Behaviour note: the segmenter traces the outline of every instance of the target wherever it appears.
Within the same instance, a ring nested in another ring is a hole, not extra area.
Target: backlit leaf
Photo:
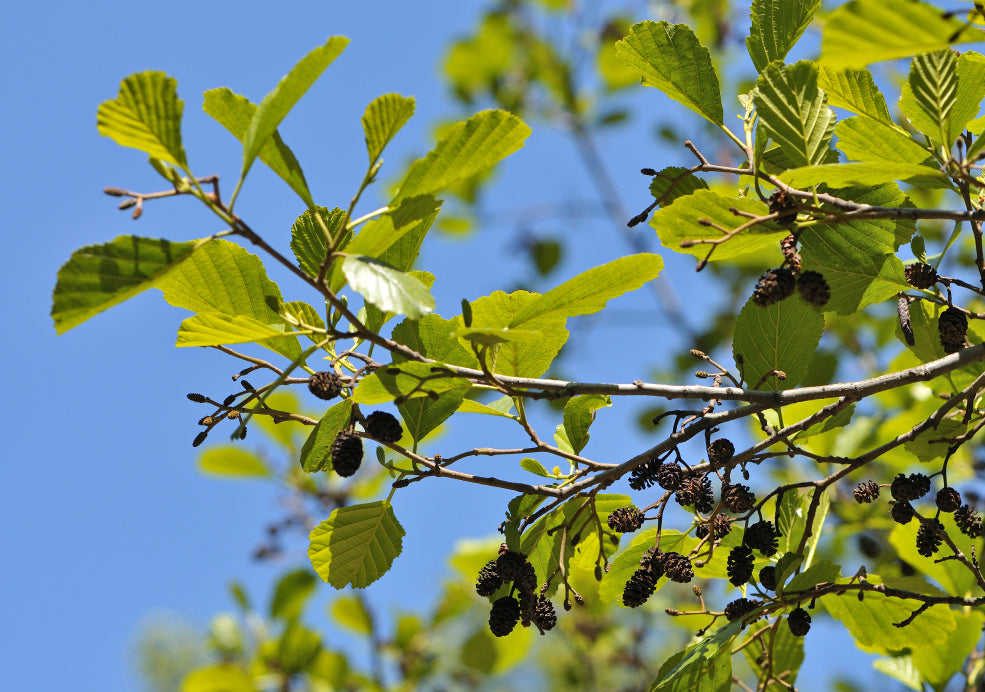
[[[890,653],[909,648],[914,649],[936,645],[943,638],[949,636],[956,626],[953,615],[947,606],[932,606],[905,627],[895,627],[894,624],[906,620],[918,605],[913,602],[868,593],[861,602],[854,596],[828,596],[820,600],[831,616],[840,621],[855,639],[858,646],[867,651]],[[877,580],[870,573],[869,581]]]
[[[798,385],[806,374],[824,328],[824,319],[821,313],[797,295],[764,308],[748,301],[736,320],[732,351],[744,361],[744,375],[748,387],[763,389],[789,389]],[[773,370],[782,371],[787,376],[782,381],[772,375],[760,384],[761,379]]]
[[[61,334],[103,311],[155,285],[155,281],[159,279],[190,256],[196,246],[195,242],[178,243],[134,236],[120,236],[110,243],[84,247],[75,251],[59,271],[53,297],[51,313],[57,333]]]
[[[215,240],[203,246],[184,262],[155,282],[169,304],[199,313],[222,313],[228,315],[241,315],[269,325],[286,324],[277,309],[283,303],[279,287],[268,278],[260,259],[235,243],[223,240]],[[302,352],[297,337],[285,336],[263,341],[263,345],[291,359],[298,358]]]
[[[967,25],[957,16],[946,16],[939,7],[917,0],[853,0],[836,8],[828,17],[822,33],[821,62],[835,69],[845,67],[861,67],[877,61],[890,60],[939,50],[953,43],[982,41],[982,31]]]
[[[351,585],[356,588],[364,588],[385,574],[401,551],[404,531],[394,515],[391,504],[386,500],[339,508],[311,531],[308,555],[314,568],[322,579],[338,589]]]
[[[796,43],[820,6],[820,0],[755,0],[750,4],[751,25],[750,34],[746,41],[747,49],[757,71],[761,71],[766,65],[775,60],[783,60],[789,51]]]
[[[218,313],[200,313],[184,320],[179,327],[176,347],[208,346],[239,343],[258,342],[284,335],[285,325],[268,325],[247,316]]]
[[[328,243],[325,231],[321,228],[323,223],[330,236],[336,240],[338,246],[345,246],[346,236],[351,236],[351,232],[344,232],[343,228],[346,222],[345,211],[337,207],[331,210],[321,207],[314,208],[321,220],[320,224],[310,210],[306,210],[298,217],[292,226],[291,248],[298,261],[299,266],[305,273],[314,278],[319,275],[321,265],[326,258]]]
[[[311,51],[294,66],[263,99],[257,108],[243,137],[243,164],[241,177],[245,177],[255,159],[273,135],[287,114],[327,67],[340,54],[350,40],[342,36],[333,36],[323,45]]]
[[[956,102],[958,85],[956,53],[951,49],[919,55],[912,59],[908,82],[904,86],[899,103],[901,109],[915,129],[942,144],[950,146],[958,133],[952,127],[950,116]]]
[[[414,114],[415,104],[413,97],[406,97],[393,93],[387,93],[373,100],[367,107],[362,119],[366,143],[370,161],[375,162],[391,139]]]
[[[914,140],[903,130],[866,117],[856,116],[841,121],[836,125],[835,134],[838,139],[838,146],[851,161],[879,161],[918,165],[925,161],[930,155],[927,149]],[[926,171],[928,175],[934,171]]]
[[[589,394],[574,396],[566,402],[563,413],[563,424],[569,441],[575,454],[579,454],[589,440],[589,428],[594,421],[596,412],[600,408],[611,406],[611,398],[606,395]]]
[[[204,95],[203,109],[235,137],[242,142],[258,107],[245,97],[235,93],[224,86],[206,91]],[[276,130],[259,151],[258,157],[295,191],[308,207],[313,207],[314,204],[301,167],[290,148],[284,142]]]
[[[568,338],[564,317],[553,314],[545,314],[524,321],[522,329],[541,333],[541,340],[534,342],[508,342],[495,347],[495,355],[487,363],[496,373],[522,377],[539,377],[546,371]],[[506,329],[513,323],[516,317],[541,296],[523,291],[517,291],[511,294],[498,291],[471,302],[473,317],[473,329]],[[457,323],[462,317],[454,319]]]
[[[523,325],[530,328],[528,323],[539,318],[569,317],[597,312],[604,308],[608,300],[640,287],[658,276],[663,267],[663,261],[658,255],[642,253],[623,257],[584,272],[542,295],[538,296],[525,305],[514,317],[509,326],[516,327]]]
[[[425,158],[418,160],[411,166],[399,188],[397,200],[415,196],[432,194],[490,167],[522,147],[531,130],[520,118],[502,110],[488,110],[477,113],[467,120],[451,127],[445,135]]]
[[[777,62],[770,63],[761,73],[756,85],[754,98],[760,126],[770,138],[778,144],[794,165],[799,166],[817,165],[824,162],[831,142],[836,117],[827,104],[827,96],[817,87],[818,75],[816,64],[809,61],[801,61],[790,66]]]
[[[719,126],[724,123],[719,81],[708,49],[699,42],[691,28],[684,24],[671,24],[667,22],[644,21],[633,25],[628,35],[616,44],[616,55],[640,75],[645,86],[655,87],[672,99],[684,105]]]
[[[822,63],[819,67],[819,87],[827,94],[830,106],[839,107],[889,125],[894,125],[884,97],[875,84],[871,72],[865,68],[848,68],[836,69]]]
[[[109,137],[121,145],[145,152],[154,158],[187,170],[187,162],[181,139],[181,121],[183,105],[176,92],[176,80],[161,72],[148,71],[131,75],[122,81],[117,99],[101,103],[97,115],[97,126],[100,134]]]
[[[713,191],[700,189],[692,194],[678,198],[670,205],[655,212],[649,223],[657,232],[663,246],[676,252],[704,258],[713,245],[695,242],[699,240],[719,240],[725,235],[719,228],[731,231],[748,222],[750,217],[739,215],[731,210],[757,216],[770,214],[768,207],[756,198],[725,197]],[[754,225],[715,247],[710,261],[729,259],[774,246],[790,232],[772,223]]]

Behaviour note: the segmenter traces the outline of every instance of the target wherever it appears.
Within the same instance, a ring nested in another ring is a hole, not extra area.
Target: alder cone
[[[831,293],[829,285],[821,273],[814,271],[805,271],[800,274],[797,283],[797,288],[804,300],[813,305],[819,307],[823,307],[829,301]]]
[[[607,522],[609,528],[618,533],[628,533],[636,531],[642,526],[644,519],[644,515],[639,509],[632,505],[618,508],[608,515]]]
[[[515,598],[509,596],[505,596],[496,600],[492,605],[489,620],[490,629],[493,634],[498,637],[506,636],[513,630],[520,618],[520,606]]]
[[[343,384],[341,377],[334,372],[330,371],[321,371],[316,373],[310,377],[308,384],[308,388],[311,393],[319,399],[330,400],[336,397],[341,393]]]
[[[791,632],[794,636],[801,637],[807,634],[810,629],[811,623],[811,617],[807,611],[803,608],[795,608],[787,617],[787,623]]]
[[[363,455],[362,441],[360,437],[350,432],[340,432],[334,440],[331,447],[332,463],[333,468],[340,477],[349,477],[355,474],[359,469]]]
[[[769,270],[761,276],[754,290],[752,299],[755,304],[761,307],[766,307],[789,297],[793,294],[796,288],[796,280],[791,270],[784,267]]]
[[[754,559],[752,549],[744,545],[739,545],[730,550],[727,560],[727,573],[731,584],[738,587],[748,582],[753,573]]]
[[[481,569],[477,578],[476,589],[479,596],[488,597],[494,593],[502,586],[503,582],[496,569],[496,560],[491,560]]]
[[[962,505],[962,499],[960,494],[956,489],[949,487],[940,489],[937,494],[935,500],[936,506],[943,512],[949,513],[954,512]]]
[[[938,319],[938,327],[941,345],[944,351],[949,354],[958,352],[964,348],[968,325],[967,317],[960,310],[950,307],[941,313]]]
[[[365,426],[368,433],[372,438],[381,442],[393,444],[399,441],[403,434],[403,430],[400,424],[392,414],[382,411],[375,411],[365,418]]]
[[[920,262],[908,265],[904,268],[904,275],[908,284],[918,289],[927,289],[933,286],[939,277],[934,267],[928,264]]]

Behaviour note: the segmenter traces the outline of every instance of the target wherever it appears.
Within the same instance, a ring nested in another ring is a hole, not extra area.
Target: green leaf
[[[856,116],[839,121],[834,131],[838,139],[838,146],[850,160],[886,162],[919,165],[928,159],[930,155],[927,149],[914,140],[903,130],[866,117]],[[936,167],[925,170],[924,174],[933,175],[939,172]]]
[[[628,496],[616,494],[600,494],[595,497],[594,510],[592,505],[584,506],[590,500],[576,499],[568,502],[540,519],[522,535],[520,551],[526,554],[542,582],[549,580],[549,587],[543,594],[550,596],[558,587],[560,580],[558,569],[559,563],[559,554],[563,552],[565,571],[576,550],[561,550],[562,530],[553,530],[566,522],[569,526],[567,540],[572,542],[577,535],[583,538],[596,532],[598,524],[605,525],[609,514],[617,508],[628,506],[632,502]],[[607,554],[613,552],[615,547],[606,540],[600,549]],[[593,554],[598,555],[599,548],[597,543]]]
[[[253,342],[261,342],[267,339],[283,336],[285,329],[283,324],[275,325],[268,325],[246,316],[217,313],[200,313],[184,320],[179,327],[176,347],[209,346]]]
[[[817,87],[818,75],[817,65],[810,61],[801,61],[789,67],[778,61],[770,64],[762,71],[756,85],[754,98],[760,126],[771,139],[777,143],[795,166],[809,166],[823,164],[831,142],[836,117],[827,104],[827,96]]]
[[[764,308],[748,301],[737,318],[733,337],[733,352],[744,360],[743,372],[747,386],[770,390],[790,389],[798,385],[806,374],[824,328],[824,318],[816,309],[798,296],[792,297]],[[772,375],[760,384],[761,379],[775,369],[787,374],[782,382]]]
[[[954,131],[949,116],[955,105],[958,87],[957,66],[957,57],[953,50],[947,49],[940,51],[919,55],[912,59],[909,79],[902,91],[900,102],[901,109],[915,129],[949,148],[960,131]]]
[[[527,457],[521,460],[520,467],[529,472],[542,477],[553,478],[552,474],[548,472],[541,462],[535,459]]]
[[[178,243],[134,236],[120,236],[110,243],[83,247],[73,253],[71,257],[59,270],[53,297],[51,315],[54,321],[56,332],[60,334],[80,324],[95,315],[144,291],[190,256],[197,246],[194,242]]]
[[[243,163],[241,178],[245,177],[257,156],[266,145],[288,113],[321,74],[342,51],[349,42],[348,38],[341,36],[333,36],[323,45],[311,51],[294,66],[264,98],[258,106],[242,139],[243,145]]]
[[[219,313],[245,316],[267,325],[287,325],[277,310],[283,302],[278,286],[268,278],[260,259],[238,245],[224,240],[214,240],[198,249],[192,256],[155,282],[169,304],[199,313]],[[283,336],[263,341],[262,345],[293,360],[301,355],[300,344],[295,336]]]
[[[374,629],[374,625],[372,616],[361,599],[353,596],[340,596],[333,601],[330,610],[333,617],[342,627],[357,634],[371,635]]]
[[[948,188],[948,178],[936,168],[922,165],[880,161],[875,162],[832,164],[790,169],[779,176],[782,181],[794,187],[805,188],[813,185],[826,184],[836,187],[844,187],[853,185],[866,186],[876,186],[886,184],[896,180],[922,185]]]
[[[403,314],[412,319],[417,319],[434,310],[435,303],[428,288],[420,280],[409,274],[396,269],[377,259],[360,255],[345,257],[342,266],[342,271],[353,290],[361,294],[365,300],[383,311]]]
[[[645,253],[622,257],[582,273],[542,295],[538,296],[528,303],[517,313],[509,324],[511,328],[542,318],[567,317],[598,312],[604,308],[608,300],[640,287],[658,276],[663,267],[661,256]]]
[[[204,95],[203,110],[241,142],[242,142],[258,107],[245,97],[235,93],[224,86],[206,91]],[[258,157],[295,191],[308,207],[313,207],[314,203],[302,170],[294,154],[275,131],[259,152]]]
[[[478,113],[467,120],[454,125],[428,155],[412,164],[400,186],[396,201],[419,195],[430,195],[486,169],[497,163],[522,147],[531,130],[520,118],[502,110],[486,110]]]
[[[398,242],[405,234],[413,232],[422,226],[428,229],[433,223],[442,204],[432,196],[424,195],[403,199],[388,213],[373,219],[366,223],[357,235],[341,249],[350,254],[357,254],[377,258],[381,257],[386,250]],[[343,277],[334,275],[332,286],[337,289],[342,287]],[[406,271],[409,267],[400,269]]]
[[[750,7],[751,23],[750,35],[746,39],[747,49],[757,71],[762,71],[771,61],[784,59],[789,51],[796,43],[820,6],[820,0],[754,0]]]
[[[796,682],[797,675],[804,660],[804,637],[797,637],[792,634],[788,626],[782,625],[774,629],[772,633],[765,633],[761,631],[772,626],[768,623],[757,623],[749,627],[749,631],[744,640],[743,652],[749,665],[757,679],[763,679],[764,665],[768,661],[772,671],[790,671],[783,678],[784,685],[773,683],[766,688],[766,692],[777,692],[790,689]]]
[[[956,624],[955,631],[932,647],[923,647],[914,649],[911,654],[914,665],[935,690],[943,690],[954,675],[960,673],[964,667],[967,658],[975,649],[977,642],[980,638],[985,615],[978,611],[954,613]]]
[[[569,441],[575,454],[579,454],[589,440],[588,430],[595,418],[596,411],[601,408],[611,406],[611,398],[607,395],[590,394],[574,396],[566,402],[563,413],[563,425]]]
[[[854,0],[835,9],[828,17],[822,33],[821,61],[833,68],[860,67],[879,61],[896,59],[943,49],[952,43],[963,43],[983,40],[981,32],[953,15],[946,16],[940,8],[918,0]]]
[[[650,190],[651,194],[659,203],[661,207],[666,207],[678,198],[692,193],[701,189],[708,189],[707,182],[691,173],[687,168],[672,166],[663,169],[656,174],[651,181]]]
[[[195,669],[185,676],[181,684],[181,692],[256,692],[257,688],[254,684],[253,678],[239,666],[232,664],[216,664],[216,665]]]
[[[302,301],[291,301],[283,305],[283,315],[286,322],[298,328],[311,327],[317,330],[325,330],[325,325],[324,320],[314,307]],[[323,335],[317,332],[313,332],[306,335],[308,339],[316,343],[320,343],[323,339]]]
[[[565,318],[554,314],[544,314],[524,321],[524,330],[539,332],[543,337],[535,343],[511,342],[495,347],[495,361],[489,363],[495,373],[520,377],[538,377],[546,371],[568,338],[568,331],[564,328]],[[471,302],[474,329],[507,328],[515,322],[515,318],[542,296],[520,290],[510,294],[498,291]]]
[[[379,368],[371,374],[363,378],[353,392],[352,401],[361,404],[378,404],[400,399],[408,399],[416,397],[436,397],[441,394],[456,390],[467,390],[471,388],[471,382],[466,378],[456,375],[453,371],[439,363],[424,363],[413,361],[404,361]]]
[[[907,648],[914,649],[934,646],[954,631],[956,624],[952,613],[947,606],[932,606],[905,627],[895,627],[894,623],[902,622],[909,617],[917,605],[897,598],[885,597],[869,592],[861,602],[853,595],[824,597],[821,601],[831,616],[843,623],[855,640],[858,646],[864,650],[882,653],[893,653]],[[870,574],[870,582],[879,580]]]
[[[813,518],[812,533],[803,546],[801,544],[806,528],[806,520],[815,489],[800,489],[785,492],[780,502],[780,507],[777,513],[777,528],[782,537],[779,546],[781,551],[802,554],[804,557],[803,568],[811,567],[814,552],[821,535],[823,526],[830,504],[830,499],[825,491],[821,495]],[[838,577],[836,572],[831,578]],[[838,566],[830,565],[836,569]]]
[[[309,434],[303,446],[300,456],[300,464],[304,471],[311,473],[331,469],[331,446],[337,434],[349,424],[352,404],[352,399],[346,399],[337,403],[326,412]]]
[[[819,86],[827,95],[831,106],[839,107],[888,125],[894,125],[884,97],[874,82],[871,72],[867,68],[856,69],[850,68],[836,69],[822,63],[819,67]]]
[[[316,584],[316,577],[309,569],[303,568],[290,571],[283,575],[276,584],[270,604],[270,617],[274,619],[293,620],[300,617],[307,601],[314,591]]]
[[[407,346],[424,356],[440,362],[478,369],[478,363],[473,353],[461,345],[457,339],[450,338],[457,328],[457,323],[453,320],[446,320],[433,312],[417,320],[406,319],[393,328],[392,339]]]
[[[832,296],[824,309],[842,314],[850,314],[870,304],[888,299],[907,287],[902,263],[894,253],[912,234],[915,227],[912,223],[878,220],[855,220],[847,223],[821,224],[804,229],[800,237],[803,268],[823,273],[831,289]],[[862,203],[880,206],[907,206],[909,202],[895,185],[884,185],[876,188],[834,191],[839,196],[845,195]]]
[[[391,504],[387,500],[344,507],[334,510],[328,518],[312,530],[308,554],[314,568],[324,581],[339,589],[351,584],[354,588],[364,588],[378,579],[389,569],[393,561],[401,553],[404,531],[394,515]]]
[[[325,259],[328,251],[328,242],[324,231],[310,210],[306,210],[296,220],[292,226],[291,248],[303,272],[316,279],[319,274],[321,265]],[[343,231],[346,221],[346,212],[337,207],[330,211],[324,207],[315,207],[316,212],[333,238],[337,238],[344,243],[346,235],[352,235]]]
[[[413,97],[405,97],[395,93],[389,93],[376,98],[368,105],[362,118],[362,122],[369,158],[371,163],[376,161],[388,143],[412,116],[415,110],[415,101]]]
[[[701,638],[697,643],[672,656],[662,664],[657,676],[649,688],[650,692],[729,692],[732,688],[731,645],[732,639],[742,630],[742,620],[738,619]]]
[[[834,583],[840,578],[841,574],[839,566],[823,558],[795,576],[786,584],[782,588],[782,592],[795,592],[808,590],[821,583],[829,582]]]
[[[873,662],[873,668],[894,679],[916,692],[924,692],[925,688],[920,672],[913,666],[912,656],[904,656],[895,655],[878,659]]]
[[[923,431],[914,439],[909,441],[904,444],[905,449],[916,457],[921,462],[935,461],[944,458],[955,439],[967,432],[967,424],[959,420],[948,418],[941,421],[937,426]]]
[[[435,399],[428,397],[415,397],[399,402],[397,406],[408,432],[416,444],[422,440],[458,410],[468,392],[468,388],[460,388],[442,393]]]
[[[122,81],[117,98],[100,104],[97,114],[97,126],[100,134],[109,137],[121,145],[145,152],[152,157],[187,170],[187,162],[181,139],[181,123],[183,103],[176,95],[176,80],[162,72],[148,71],[131,75]]]
[[[465,399],[460,406],[457,412],[462,413],[474,413],[508,418],[518,420],[517,416],[510,413],[508,408],[504,410],[469,399]],[[512,407],[512,401],[505,397],[507,406]]]
[[[233,446],[224,446],[209,449],[201,454],[198,461],[198,468],[203,473],[225,477],[252,478],[266,478],[271,477],[270,471],[262,460],[252,453]]]
[[[709,190],[698,190],[692,194],[677,198],[673,203],[655,212],[650,221],[665,248],[678,252],[704,258],[713,246],[699,241],[708,239],[719,240],[724,234],[709,224],[731,231],[749,221],[749,217],[739,216],[731,210],[759,216],[769,214],[769,208],[757,199],[751,198],[725,197]],[[772,223],[757,224],[716,246],[710,260],[715,261],[729,259],[774,246],[790,232]]]
[[[539,342],[542,336],[540,332],[529,330],[491,327],[487,328],[470,327],[456,330],[453,334],[456,338],[466,341],[477,346],[484,346],[488,347],[506,343],[529,344]]]
[[[724,119],[719,81],[708,49],[699,42],[691,28],[684,24],[671,24],[667,22],[644,21],[633,25],[627,37],[616,43],[616,55],[641,76],[643,85],[655,87],[672,99],[684,105],[717,125],[723,125]]]
[[[977,52],[967,51],[958,57],[957,71],[958,83],[954,106],[950,115],[950,120],[952,131],[956,136],[969,127],[969,123],[978,116],[982,100],[985,96],[985,56]]]

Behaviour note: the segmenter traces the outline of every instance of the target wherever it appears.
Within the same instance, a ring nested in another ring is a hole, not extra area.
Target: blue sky
[[[108,692],[136,689],[138,682],[129,667],[133,634],[140,620],[153,611],[175,611],[202,626],[211,614],[230,607],[226,585],[235,577],[263,595],[277,570],[249,559],[265,522],[275,516],[276,494],[260,484],[219,482],[196,473],[191,443],[199,410],[184,398],[188,391],[224,392],[234,366],[216,352],[173,348],[176,327],[184,315],[151,291],[57,338],[48,315],[56,271],[75,248],[129,233],[182,240],[221,230],[192,199],[151,204],[137,223],[100,192],[107,185],[147,191],[161,187],[144,156],[99,136],[94,123],[97,104],[115,96],[120,80],[132,72],[158,68],[176,77],[185,106],[184,142],[192,167],[200,174],[220,173],[229,190],[239,167],[239,144],[201,111],[201,92],[225,85],[257,102],[303,54],[335,33],[351,37],[352,43],[289,117],[280,131],[298,155],[317,200],[330,207],[350,199],[366,161],[359,119],[368,101],[390,90],[417,98],[417,114],[388,151],[384,175],[428,148],[430,128],[440,118],[462,114],[446,96],[438,73],[448,39],[469,29],[482,9],[480,3],[388,2],[373,3],[259,2],[85,3],[9,3],[0,32],[6,99],[0,118],[5,139],[2,181],[7,263],[0,278],[7,328],[1,345],[7,389],[0,415],[6,445],[0,503],[7,548],[2,580],[6,664],[0,667],[0,690],[98,689]],[[401,583],[437,583],[436,566],[461,536],[488,536],[499,522],[508,496],[438,481],[398,495],[396,511],[408,532],[402,556],[376,592],[384,604],[396,601]],[[515,247],[512,226],[498,223],[466,239],[430,239],[421,258],[421,268],[440,269],[435,294],[442,315],[457,314],[459,300],[514,286],[531,272]],[[676,340],[647,291],[612,305],[619,315],[638,310],[632,330],[619,320],[581,331],[574,351],[582,379],[630,381],[669,361]],[[561,134],[537,125],[528,145],[503,166],[488,201],[489,209],[598,198],[583,167]],[[649,202],[641,167],[689,163],[683,150],[659,150],[645,121],[599,142],[631,214]],[[236,211],[286,252],[290,225],[301,209],[293,194],[258,163],[245,186]],[[555,281],[628,252],[610,224],[574,221],[548,229],[568,237],[570,251]],[[629,415],[611,415],[595,433],[616,457],[635,453],[646,443]],[[693,309],[707,285],[690,271],[693,262],[664,254],[670,276]],[[472,446],[468,429],[453,430],[449,445]],[[650,92],[648,108],[683,110]],[[655,249],[650,227],[637,229]]]

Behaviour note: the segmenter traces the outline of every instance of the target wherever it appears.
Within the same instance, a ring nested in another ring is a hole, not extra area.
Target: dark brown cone
[[[904,270],[904,275],[908,284],[918,289],[928,289],[936,283],[938,276],[936,270],[931,265],[924,263],[915,263],[906,266]]]
[[[761,307],[766,307],[789,297],[796,290],[796,280],[792,272],[784,267],[769,270],[761,276],[753,293],[752,299],[755,304]]]

